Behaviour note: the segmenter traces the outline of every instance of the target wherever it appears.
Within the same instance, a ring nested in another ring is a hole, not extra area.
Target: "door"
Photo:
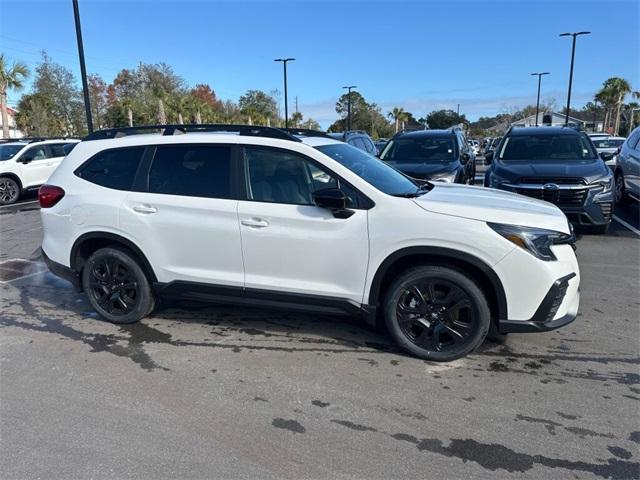
[[[621,157],[623,171],[627,190],[637,198],[640,197],[640,129],[628,140],[628,147],[625,158]]]
[[[19,164],[19,168],[23,187],[27,188],[41,185],[45,183],[55,168],[51,153],[49,146],[45,144],[31,146],[16,160]]]
[[[359,305],[362,299],[369,253],[368,249],[367,210],[359,208],[359,194],[355,189],[309,158],[288,151],[262,147],[247,147],[243,158],[248,200],[241,200],[238,209],[244,258],[246,287],[291,293],[347,299]],[[355,212],[348,218],[335,218],[331,211],[314,205],[312,192],[326,188],[339,188],[348,196],[347,205]]]
[[[135,237],[136,242],[148,257],[160,282],[185,281],[243,288],[244,280],[240,235],[237,211],[238,204],[234,171],[233,147],[226,145],[188,145],[157,146],[148,171],[148,181],[143,182],[145,191],[134,191],[127,195],[120,216],[121,229]]]

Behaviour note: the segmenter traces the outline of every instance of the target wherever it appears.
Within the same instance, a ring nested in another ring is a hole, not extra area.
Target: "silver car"
[[[614,172],[616,168],[616,156],[625,140],[625,138],[623,137],[608,136],[610,137],[592,137],[591,139],[599,155]]]
[[[638,126],[624,142],[620,148],[620,152],[617,156],[617,166],[615,172],[615,198],[618,203],[627,203],[633,199],[640,202],[640,128]]]

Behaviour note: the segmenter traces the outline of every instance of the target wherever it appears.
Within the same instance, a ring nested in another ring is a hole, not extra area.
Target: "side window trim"
[[[241,188],[239,192],[239,199],[245,201],[266,203],[259,200],[253,200],[249,198],[249,188],[250,190],[247,162],[246,150],[249,148],[256,148],[298,155],[299,157],[312,164],[317,168],[326,172],[337,180],[339,185],[343,183],[352,189],[358,195],[357,206],[351,208],[355,210],[367,210],[375,206],[374,202],[357,188],[337,174],[333,170],[310,157],[301,153],[276,147],[258,145],[244,144],[239,146],[239,153],[238,157],[239,163],[238,178],[241,183]]]

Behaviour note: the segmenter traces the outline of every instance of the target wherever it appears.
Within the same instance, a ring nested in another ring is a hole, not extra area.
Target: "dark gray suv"
[[[614,193],[612,172],[600,157],[587,135],[572,128],[558,127],[511,127],[493,152],[487,155],[486,160],[491,164],[485,174],[485,186],[510,191],[556,204],[574,225],[586,226],[596,233],[605,233],[611,221],[613,211]]]

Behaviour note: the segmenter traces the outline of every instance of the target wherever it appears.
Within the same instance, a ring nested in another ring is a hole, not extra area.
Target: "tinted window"
[[[640,138],[640,130],[636,129],[628,139],[627,141],[630,148],[634,149],[638,147],[638,145]]]
[[[371,140],[365,137],[362,138],[362,139],[365,145],[365,147],[366,151],[373,154],[376,151],[375,146]]]
[[[151,193],[228,199],[232,198],[231,147],[227,146],[209,145],[205,146],[191,145],[187,146],[180,146],[158,147],[149,174],[149,189]]]
[[[8,160],[12,158],[17,153],[24,148],[24,144],[20,145],[0,145],[0,161],[4,160]]]
[[[359,137],[356,137],[348,141],[349,145],[350,144],[357,148],[358,148],[362,150],[366,150],[366,146],[363,140]]]
[[[90,182],[109,188],[120,190],[130,190],[134,180],[144,149],[144,147],[128,148],[109,150],[101,152],[92,158],[76,171],[76,175]]]
[[[424,137],[402,137],[390,140],[381,158],[381,160],[402,163],[452,162],[455,158],[455,154],[454,137],[422,136]]]
[[[597,149],[598,148],[604,149],[607,148],[616,148],[622,145],[624,141],[623,139],[594,139],[593,142]]]
[[[64,148],[65,144],[49,144],[49,146],[51,150],[51,156],[54,157],[64,157],[65,153]]]
[[[506,161],[520,161],[543,160],[566,161],[592,159],[597,157],[597,153],[593,150],[591,142],[583,135],[568,135],[519,135],[505,138],[505,140],[501,146],[499,158]]]
[[[44,160],[51,157],[48,149],[46,145],[41,145],[39,146],[35,146],[28,149],[20,158],[22,160],[26,160],[35,161]]]

